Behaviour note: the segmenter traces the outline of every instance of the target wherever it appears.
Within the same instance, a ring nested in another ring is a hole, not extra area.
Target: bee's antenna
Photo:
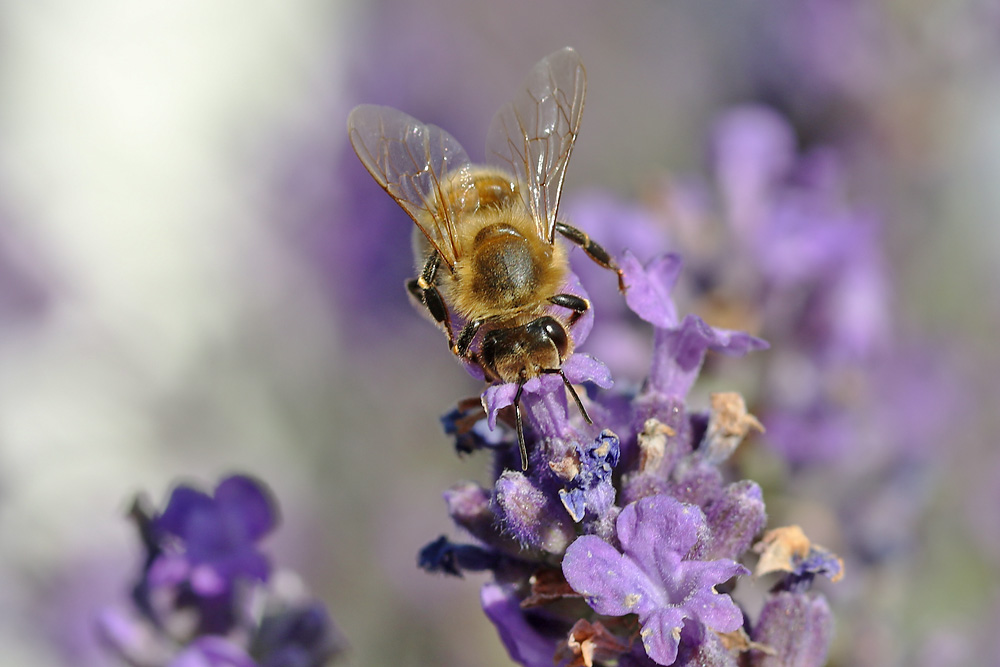
[[[528,467],[528,461],[525,441],[523,433],[523,428],[521,412],[519,403],[523,388],[523,381],[518,383],[517,389],[513,403],[515,409],[516,427],[517,434],[522,466],[522,471],[527,471]]]

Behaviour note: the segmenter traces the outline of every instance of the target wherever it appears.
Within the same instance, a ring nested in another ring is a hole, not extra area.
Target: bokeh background
[[[512,95],[532,63],[567,44],[580,51],[590,77],[586,114],[566,184],[566,203],[597,187],[631,202],[670,175],[705,172],[708,134],[716,117],[736,103],[765,103],[788,117],[802,146],[829,145],[841,153],[851,199],[878,214],[890,277],[892,317],[933,345],[947,369],[950,419],[934,443],[932,474],[921,475],[920,507],[902,509],[914,534],[905,568],[884,564],[872,599],[828,588],[836,611],[866,606],[893,621],[862,639],[846,619],[831,664],[1000,664],[995,628],[1000,627],[1000,450],[997,446],[1000,309],[1000,9],[990,0],[771,0],[487,2],[483,0],[290,0],[275,2],[44,0],[0,3],[0,665],[113,665],[91,632],[97,610],[123,598],[142,554],[125,512],[139,490],[161,502],[179,478],[210,486],[227,471],[250,472],[269,483],[282,508],[283,524],[267,544],[277,563],[297,571],[328,607],[350,644],[345,665],[505,665],[506,653],[478,605],[478,581],[430,576],[416,569],[416,551],[441,533],[454,535],[440,493],[455,480],[485,478],[486,457],[457,458],[439,429],[438,415],[480,389],[448,355],[442,336],[409,305],[402,284],[412,273],[409,220],[373,183],[346,144],[345,115],[358,102],[388,104],[448,129],[477,160],[492,113]],[[836,465],[814,483],[836,488]],[[777,456],[763,454],[762,471],[782,465]]]

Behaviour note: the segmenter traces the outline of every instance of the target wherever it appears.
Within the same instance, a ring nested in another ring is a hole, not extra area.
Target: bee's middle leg
[[[615,271],[618,277],[619,289],[622,293],[626,291],[623,272],[611,254],[601,246],[592,240],[586,232],[565,223],[556,221],[555,230],[568,240],[578,246],[597,264],[607,269]]]

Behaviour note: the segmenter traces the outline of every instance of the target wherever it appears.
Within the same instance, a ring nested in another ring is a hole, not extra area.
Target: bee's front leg
[[[423,304],[436,322],[444,328],[447,334],[449,347],[454,350],[455,342],[448,308],[436,284],[437,273],[440,266],[440,256],[437,251],[433,251],[428,257],[418,278],[412,279],[407,282],[407,289],[411,295]]]
[[[590,309],[590,304],[588,300],[573,294],[561,293],[563,294],[557,294],[549,298],[549,302],[554,305],[566,308],[573,312],[568,321],[569,326],[574,325],[585,312]]]

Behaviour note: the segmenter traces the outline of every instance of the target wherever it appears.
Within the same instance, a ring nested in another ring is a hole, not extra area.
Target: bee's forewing
[[[539,235],[550,242],[554,241],[554,230],[565,172],[578,132],[582,114],[586,89],[586,74],[579,55],[571,48],[567,47],[544,58],[533,67],[517,96],[497,113],[490,126],[486,145],[487,159],[514,173],[521,199],[538,226]]]
[[[390,196],[409,214],[451,270],[454,266],[460,252],[456,228],[458,213],[464,206],[465,199],[474,195],[474,183],[468,156],[457,140],[441,128],[421,122],[405,113],[390,107],[374,105],[361,105],[352,110],[348,118],[348,131],[351,144],[365,167]]]

